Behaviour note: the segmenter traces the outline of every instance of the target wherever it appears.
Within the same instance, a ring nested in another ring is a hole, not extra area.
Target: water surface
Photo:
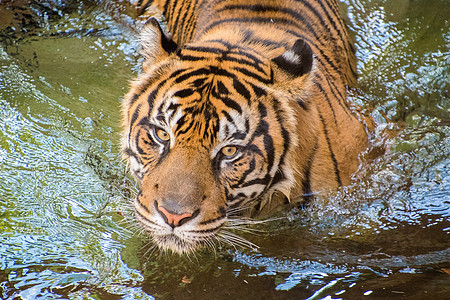
[[[163,299],[180,298],[225,299],[245,296],[251,299],[379,299],[383,298],[443,299],[450,294],[450,160],[449,41],[449,6],[446,0],[347,0],[341,3],[358,49],[359,85],[351,93],[350,100],[372,115],[379,124],[373,139],[373,148],[355,176],[354,184],[339,191],[319,198],[307,210],[294,210],[284,213],[281,220],[253,227],[257,234],[241,233],[261,248],[254,250],[219,245],[216,252],[202,251],[195,255],[184,257],[156,252],[133,222],[129,201],[135,192],[134,185],[126,176],[119,152],[120,126],[120,102],[129,82],[138,73],[133,14],[123,3],[106,5],[101,1],[50,1],[19,1],[0,3],[0,299]]]

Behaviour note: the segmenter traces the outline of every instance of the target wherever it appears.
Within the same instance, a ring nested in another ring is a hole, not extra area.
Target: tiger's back
[[[358,155],[367,147],[368,139],[365,125],[357,113],[349,109],[346,98],[346,87],[355,83],[356,75],[354,51],[341,18],[335,1],[308,0],[302,1],[240,1],[155,1],[165,16],[172,39],[165,34],[153,18],[142,33],[143,53],[146,59],[143,65],[143,73],[133,84],[123,103],[124,117],[123,154],[129,161],[133,173],[142,183],[142,189],[136,200],[137,215],[161,248],[185,253],[217,237],[223,224],[245,209],[255,213],[274,203],[274,193],[283,194],[289,199],[304,200],[313,192],[348,184],[352,173],[358,167]]]
[[[312,0],[298,1],[251,0],[247,1],[236,0],[226,1],[184,1],[170,0],[168,1],[154,1],[162,11],[173,39],[180,45],[200,40],[214,28],[229,26],[231,31],[237,30],[242,32],[244,40],[274,48],[282,47],[289,48],[297,38],[302,38],[313,48],[313,52],[321,61],[330,74],[337,73],[342,77],[344,82],[353,85],[356,81],[356,59],[354,55],[354,49],[340,15],[336,1],[316,1]]]

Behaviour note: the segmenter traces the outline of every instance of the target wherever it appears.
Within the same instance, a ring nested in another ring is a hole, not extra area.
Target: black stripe
[[[137,201],[142,208],[148,213],[150,213],[149,209],[140,201],[140,196],[142,195],[142,191],[141,190],[139,194],[136,198]],[[139,213],[137,210],[135,211]],[[141,216],[143,215],[141,214],[140,214]],[[144,215],[143,217],[145,218]]]
[[[183,30],[183,36],[185,37],[185,41],[190,41],[191,39],[192,34],[194,30],[194,25],[195,27],[196,23],[194,20],[195,15],[196,17],[195,8],[196,8],[198,4],[198,0],[194,0],[196,1],[192,1],[191,9],[189,18],[184,17],[184,24],[183,28],[186,30]],[[187,10],[186,13],[188,12]],[[193,10],[192,8],[193,6]]]
[[[322,75],[324,76],[328,84],[332,90],[332,93],[337,93],[337,95],[336,97],[338,101],[338,104],[342,107],[345,112],[350,118],[355,118],[359,123],[359,120],[352,114],[347,105],[343,101],[343,99],[346,99],[346,96],[343,96],[341,92],[339,90],[334,81],[330,81],[329,74],[319,74],[318,73],[319,77]]]
[[[223,69],[216,66],[209,66],[210,73],[214,74],[215,75],[223,76],[231,78],[234,78],[235,76],[235,75]]]
[[[282,170],[280,169],[278,169],[274,177],[273,177],[269,187],[266,189],[268,190],[274,186],[275,185],[285,180],[286,180],[286,178]]]
[[[187,45],[181,52],[180,54],[183,55],[183,52],[187,51],[198,52],[203,52],[199,54],[202,55],[204,54],[202,53],[209,53],[220,54],[227,50],[228,49],[224,49],[215,47],[197,46],[191,46]]]
[[[139,14],[143,14],[150,5],[152,1],[146,1],[144,6],[143,4],[142,6],[142,2],[145,0],[139,0],[136,5],[136,6],[139,10]]]
[[[208,68],[200,68],[184,74],[176,79],[175,82],[178,83],[182,82],[187,79],[193,76],[200,75],[207,75],[211,73],[218,75],[229,77],[235,77],[235,75],[227,71],[222,69],[215,66],[211,66]],[[238,66],[235,70],[245,75],[263,83],[268,84],[272,83],[271,79],[264,78],[256,73],[250,71],[250,70],[239,67]],[[181,57],[191,60],[203,60],[203,57],[198,57],[200,58],[184,55]],[[254,64],[250,66],[255,67]],[[267,74],[262,73],[265,75]]]
[[[227,89],[226,85],[224,85],[222,81],[218,81],[216,86],[218,94],[220,94],[217,96],[226,95],[230,94],[229,90]]]
[[[248,145],[246,149],[249,151],[251,151],[254,156],[256,154],[261,156],[264,157],[264,155],[260,148],[254,144],[249,144],[251,145]]]
[[[337,160],[332,149],[331,143],[328,135],[328,131],[326,126],[325,121],[321,113],[319,112],[318,112],[323,128],[324,133],[330,154],[331,159],[333,163],[334,171],[336,180],[338,184],[338,186],[342,186],[342,182],[341,180],[340,173]]]
[[[299,106],[306,111],[308,111],[309,107],[308,109],[308,104],[300,98],[297,98],[296,101]]]
[[[200,61],[205,60],[207,59],[203,56],[195,56],[184,54],[183,55],[180,51],[179,57],[183,60],[190,61]]]
[[[340,13],[333,10],[333,8],[328,5],[325,7],[324,3],[329,5],[329,1],[316,1],[321,7],[323,11],[332,25],[332,27],[338,32],[339,37],[344,37],[348,34],[346,32],[340,31],[345,28],[345,26],[342,22],[342,19]],[[315,13],[318,18],[321,18],[321,14],[316,11],[315,8],[313,11],[313,8],[310,3],[307,3],[303,1],[300,1],[303,3]],[[329,8],[332,12],[333,16],[329,14],[328,10]],[[340,25],[336,24],[335,20],[338,20],[339,24]],[[325,24],[323,28],[327,28],[327,24]]]
[[[265,149],[268,162],[267,171],[268,172],[270,172],[273,166],[274,162],[275,150],[273,142],[273,138],[267,132],[264,136],[263,141]]]
[[[238,131],[236,132],[230,137],[234,140],[239,140],[243,141],[246,138],[247,134],[247,133],[242,131]]]
[[[130,108],[139,98],[139,97],[152,87],[153,84],[158,80],[159,80],[160,75],[157,71],[156,73],[157,75],[152,77],[148,79],[144,82],[140,81],[139,84],[140,87],[143,87],[135,94],[134,94],[130,101]],[[157,87],[158,90],[162,85],[164,83],[160,83]],[[165,82],[165,80],[162,81]]]
[[[138,104],[136,108],[135,108],[130,121],[130,127],[131,129],[139,116],[140,110],[142,105],[140,104]]]
[[[223,104],[232,109],[236,111],[241,114],[242,114],[242,110],[240,105],[236,102],[230,98],[228,97],[221,97],[217,99],[221,100],[223,103]]]
[[[227,18],[215,21],[208,25],[204,30],[207,31],[218,25],[226,23],[259,23],[268,24],[273,23],[277,24],[278,23],[288,25],[292,25],[296,24],[299,30],[301,28],[300,24],[306,27],[306,30],[312,34],[315,39],[323,45],[321,42],[322,35],[317,34],[315,30],[307,20],[304,16],[295,11],[286,8],[272,7],[272,11],[283,11],[289,15],[294,19],[289,19],[281,17],[275,17],[271,16],[263,17],[237,17]],[[220,8],[217,12],[220,13]]]
[[[207,68],[201,68],[190,71],[180,76],[175,79],[175,83],[180,83],[194,76],[202,75],[206,75],[209,74],[210,70]]]
[[[179,24],[180,19],[180,17],[182,21],[185,21],[187,13],[189,12],[189,9],[188,4],[189,6],[189,1],[176,1],[178,2],[180,7],[177,14],[176,15],[174,21],[173,20],[174,27],[176,27],[177,34],[178,36],[178,40],[180,40],[183,36],[183,23]],[[181,11],[185,11],[185,13],[183,17],[182,17]]]
[[[176,103],[171,103],[167,109],[168,117],[168,123],[172,123],[171,122],[176,115],[176,111],[179,110],[177,109],[183,105]],[[170,115],[169,113],[170,111]]]
[[[263,178],[259,178],[244,182],[243,184],[238,187],[246,187],[254,185],[261,185],[265,186],[264,190],[267,190],[267,187],[269,183],[270,183],[272,179],[270,175],[269,174],[265,174],[267,175]]]
[[[240,198],[242,199],[228,208],[230,208],[235,207],[241,204],[247,197],[244,193],[239,193],[235,196],[231,194],[230,195],[228,191],[226,191],[226,196],[227,202],[230,202],[235,201]]]
[[[252,83],[250,83],[248,82],[253,90],[253,91],[258,98],[263,97],[261,96],[266,96],[267,94],[265,90],[259,87]]]
[[[232,62],[236,62],[240,64],[243,64],[251,66],[257,69],[259,72],[264,73],[264,69],[260,66],[265,64],[257,57],[251,53],[247,50],[242,49],[235,45],[230,45],[227,47],[232,48],[226,57],[225,60]],[[240,56],[240,58],[234,57],[232,56]],[[245,60],[248,59],[249,61]]]
[[[187,232],[196,233],[208,233],[217,232],[220,228],[221,227],[217,227],[213,228],[200,230],[193,230]]]
[[[319,90],[323,96],[326,100],[332,112],[333,117],[335,125],[338,126],[337,121],[336,115],[334,109],[334,108],[327,93],[325,91],[322,86],[318,81],[314,80],[314,84]]]
[[[242,53],[239,53],[240,56],[243,58],[231,57],[230,55],[229,55],[224,58],[225,61],[230,62],[235,62],[239,64],[240,65],[244,65],[252,67],[259,71],[261,73],[265,74],[264,69],[259,65],[262,65],[262,62],[258,60],[255,60],[251,59],[250,61],[243,59],[244,58],[250,58],[251,55],[246,55]],[[228,54],[237,54],[233,52],[232,52]]]
[[[263,103],[259,102],[258,106],[258,110],[260,114],[261,119],[265,118],[267,115],[267,109],[265,105]],[[263,130],[267,129],[268,128],[263,128]],[[258,127],[259,128],[261,126],[258,126]],[[260,125],[262,124],[258,124]],[[268,127],[268,124],[267,125]]]
[[[331,25],[333,29],[337,31],[338,35],[342,36],[342,34],[338,28],[334,20],[328,13],[324,7],[322,1],[319,2],[320,5],[325,13],[325,14],[330,22],[328,23],[324,22],[323,17],[323,15],[316,10],[309,2],[301,0],[300,2],[310,11],[313,13],[320,22],[322,28],[327,28]]]
[[[200,225],[204,225],[212,223],[220,220],[226,218],[226,211],[225,207],[220,207],[217,211],[217,212],[219,215],[219,216],[213,219],[206,220],[199,223]]]
[[[232,185],[230,185],[230,187],[235,188],[241,187],[241,186],[246,180],[247,176],[251,174],[255,169],[256,166],[255,159],[253,156],[251,160],[249,163],[249,168],[243,173],[241,178],[240,178],[238,182]]]
[[[251,95],[249,91],[238,79],[234,78],[233,79],[233,86],[237,93],[239,93],[244,99],[249,100],[251,99]]]
[[[311,153],[308,158],[307,162],[304,168],[303,172],[304,177],[302,181],[303,203],[308,204],[313,198],[311,186],[311,170],[313,161],[317,151],[318,145],[318,139],[316,136],[316,141]]]
[[[167,111],[175,111],[181,106],[182,106],[181,104],[177,103],[171,103],[167,109]]]
[[[304,21],[307,21],[302,14],[295,10],[289,8],[283,7],[278,7],[266,5],[262,5],[256,4],[258,5],[227,5],[217,11],[219,13],[224,10],[231,10],[235,9],[240,10],[248,10],[256,12],[263,12],[265,13],[270,12],[283,13],[288,15],[295,20],[299,20],[303,24],[311,29],[311,25]],[[328,25],[324,23],[320,14],[312,7],[307,3],[300,1],[303,4],[315,15],[321,24],[323,29]],[[312,32],[315,37],[317,37],[316,32]],[[267,19],[275,19],[268,16]],[[280,19],[282,18],[277,18]]]
[[[174,32],[174,29],[175,31],[177,25],[173,20],[178,1],[172,1],[171,7],[171,11],[164,15],[169,18],[167,20],[168,25],[171,25]],[[170,0],[166,0],[169,2],[170,2]]]
[[[210,23],[204,30],[206,32],[219,25],[221,25],[227,23],[236,23],[240,24],[249,23],[259,23],[266,24],[275,22],[276,23],[280,23],[285,24],[292,25],[293,22],[290,20],[284,19],[286,18],[272,17],[272,18],[268,16],[269,17],[256,17],[244,18],[240,17],[220,19],[220,20]]]
[[[182,89],[184,90],[180,90],[176,92],[173,96],[175,97],[184,98],[191,96],[193,93],[194,95],[194,90],[190,89]]]
[[[177,124],[177,130],[174,132],[178,132],[181,128],[184,124],[185,125],[187,115],[186,117],[186,114],[183,114],[178,120],[176,124]]]
[[[175,71],[171,74],[170,74],[169,78],[173,78],[179,75],[184,72],[191,71],[191,69],[179,69]]]
[[[216,222],[217,221],[221,220],[225,218],[226,218],[225,214],[224,216],[220,216],[216,218],[207,220],[205,221],[199,222],[199,225],[205,225]]]
[[[164,11],[162,11],[165,16],[168,17],[168,9],[170,2],[171,1],[167,0],[164,5],[163,10]]]
[[[141,156],[147,154],[139,145],[139,139],[140,135],[138,133],[135,138],[135,145],[138,152]]]
[[[233,123],[234,123],[234,121],[232,117],[231,117],[227,111],[223,110],[220,112],[224,115],[228,122]]]
[[[230,48],[233,48],[230,54],[234,54],[243,56],[243,57],[247,58],[257,64],[262,64],[262,62],[260,58],[256,56],[249,52],[247,51],[249,50],[240,47],[236,45],[229,45]]]
[[[152,91],[151,92],[147,98],[147,102],[149,107],[149,115],[152,111],[154,106],[154,102],[156,95],[159,91],[159,90],[163,85],[166,81],[163,81]]]
[[[146,116],[141,119],[140,120],[138,124],[138,126],[144,126],[150,128],[150,124],[147,116]]]
[[[191,85],[195,88],[200,88],[205,84],[206,78],[198,78],[200,79],[196,79],[194,82],[193,81]]]
[[[281,106],[282,106],[280,102],[275,98],[273,100],[274,111],[275,109],[278,124],[280,124],[282,137],[283,137],[283,151],[280,157],[279,163],[279,167],[284,165],[284,162],[285,156],[289,148],[291,138],[289,132],[283,127],[284,121],[281,115],[281,110],[282,112]]]
[[[320,54],[320,57],[323,57],[328,65],[338,74],[342,77],[343,76],[342,71],[341,69],[337,67],[325,53],[320,48],[317,48]],[[323,66],[323,64],[322,60],[318,57],[315,58],[318,60]],[[328,73],[330,73],[329,71]]]
[[[289,15],[293,18],[302,22],[311,32],[317,38],[318,36],[315,32],[311,30],[312,28],[310,24],[306,22],[307,20],[297,11],[289,8],[283,7],[278,7],[266,5],[227,5],[220,9],[219,12],[222,10],[230,10],[234,9],[247,10],[258,12],[281,12]],[[324,8],[322,3],[320,3],[326,14],[330,22],[331,23],[325,23],[323,19],[321,14],[309,3],[305,1],[299,1],[311,12],[312,12],[320,23],[321,27],[326,28],[331,24],[334,29],[341,35],[342,34],[338,29],[335,23],[328,13]]]
[[[134,152],[132,149],[127,147],[127,148],[124,149],[123,152],[130,157],[132,157],[137,160],[141,165],[142,163],[142,162],[139,156],[135,153]]]
[[[139,97],[140,96],[140,92],[139,94],[133,94],[133,95],[130,100],[129,103],[129,107],[131,107],[136,101]]]
[[[251,72],[250,70],[242,68],[235,68],[235,70],[242,73],[242,74],[255,79],[255,80],[260,81],[260,82],[265,84],[269,84],[273,83],[271,78],[267,79],[262,77],[257,74]]]
[[[331,1],[327,1],[324,3],[328,4],[327,7],[328,8],[331,10],[333,15],[334,15],[340,26],[340,28],[346,28],[346,26],[343,21],[339,7],[338,8],[335,1],[329,2]],[[322,6],[322,7],[326,12],[326,8],[323,5],[322,1],[320,0],[315,2]],[[346,32],[340,36],[345,35],[347,34]]]

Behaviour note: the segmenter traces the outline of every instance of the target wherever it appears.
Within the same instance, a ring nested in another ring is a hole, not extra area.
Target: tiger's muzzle
[[[187,253],[214,239],[221,226],[226,220],[225,197],[224,192],[220,191],[212,172],[205,164],[210,164],[208,157],[203,158],[197,153],[191,156],[185,151],[173,151],[156,169],[144,176],[140,194],[136,197],[135,206],[136,216],[150,234],[159,248],[163,250],[169,249],[179,253]]]

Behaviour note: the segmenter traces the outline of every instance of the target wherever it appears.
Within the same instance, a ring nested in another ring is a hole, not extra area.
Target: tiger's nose
[[[165,222],[173,228],[180,226],[190,220],[194,218],[198,213],[197,211],[193,213],[189,213],[189,212],[179,214],[167,209],[163,206],[159,206],[155,201],[155,207],[158,212],[163,218]]]

